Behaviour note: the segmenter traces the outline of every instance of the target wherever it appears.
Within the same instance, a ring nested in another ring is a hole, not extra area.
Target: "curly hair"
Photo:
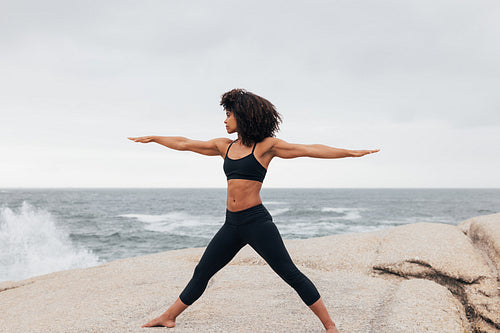
[[[275,106],[270,102],[264,98],[242,89],[234,89],[223,94],[221,98],[220,104],[224,109],[233,113],[237,123],[237,130],[243,144],[247,146],[260,142],[267,137],[274,137],[276,132],[279,130],[279,125],[282,121],[281,115],[276,110]]]

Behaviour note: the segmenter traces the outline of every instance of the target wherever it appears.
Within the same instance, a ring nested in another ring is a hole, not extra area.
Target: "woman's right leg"
[[[206,249],[194,271],[192,278],[175,302],[170,306],[168,310],[159,317],[152,320],[142,327],[162,326],[171,327],[175,327],[175,318],[200,297],[206,288],[208,282],[212,276],[229,262],[245,244],[237,233],[236,227],[225,223],[212,239]]]
[[[208,245],[198,264],[195,268],[192,278],[179,296],[182,302],[187,305],[194,303],[202,294],[206,288],[208,282],[213,275],[231,261],[231,260],[245,244],[239,235],[235,226],[225,223],[213,238]]]

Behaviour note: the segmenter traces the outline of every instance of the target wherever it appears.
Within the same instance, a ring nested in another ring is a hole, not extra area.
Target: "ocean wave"
[[[443,216],[412,216],[408,217],[403,217],[397,220],[393,219],[386,219],[378,221],[379,223],[393,226],[409,224],[424,222],[431,223],[442,223],[453,224],[455,221],[451,217]]]
[[[145,224],[144,225],[144,229],[151,231],[158,232],[181,235],[192,235],[203,236],[208,229],[212,230],[215,227],[220,227],[223,222],[223,218],[216,218],[212,216],[192,215],[185,212],[181,212],[177,211],[164,214],[159,214],[155,215],[149,214],[123,214],[118,216],[122,217],[135,219]]]
[[[366,232],[381,230],[388,226],[382,225],[358,225],[340,222],[322,221],[315,221],[313,222],[282,223],[278,223],[277,225],[284,238],[305,238],[318,237],[327,235],[342,234]]]
[[[57,227],[54,217],[46,210],[36,208],[25,201],[16,213],[8,207],[0,208],[0,281],[11,280],[20,280],[35,276],[68,269],[90,267],[99,263],[99,258],[89,250],[75,246],[70,239],[69,232]]]
[[[365,210],[362,208],[354,208],[338,207],[332,208],[334,207],[323,207],[320,212],[333,212],[342,215],[335,218],[339,218],[348,220],[352,220],[361,218],[361,211]]]
[[[381,230],[386,228],[385,226],[377,225],[349,225],[343,233],[356,233],[369,232]]]
[[[285,238],[289,235],[300,234],[301,238],[306,238],[313,237],[318,235],[320,231],[325,232],[328,234],[336,232],[340,229],[344,228],[345,224],[341,223],[321,222],[297,222],[295,223],[277,223],[278,228]]]
[[[291,210],[288,208],[279,208],[277,209],[269,209],[269,213],[273,216],[277,216],[285,213]]]

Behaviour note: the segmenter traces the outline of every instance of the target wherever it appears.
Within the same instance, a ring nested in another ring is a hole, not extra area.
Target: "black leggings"
[[[202,295],[211,277],[218,271],[231,261],[231,260],[244,245],[249,244],[270,266],[284,281],[294,288],[306,305],[310,306],[318,300],[320,296],[314,284],[295,266],[286,249],[282,239],[276,226],[272,221],[272,217],[263,205],[259,205],[237,212],[226,211],[226,221],[210,242],[196,267],[192,278],[179,296],[182,302],[187,305],[191,305]]]

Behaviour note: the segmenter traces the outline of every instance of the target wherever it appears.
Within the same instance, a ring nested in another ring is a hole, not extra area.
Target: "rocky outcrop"
[[[467,220],[458,225],[458,226],[472,241],[474,245],[484,257],[490,266],[490,268],[498,274],[500,270],[500,214],[495,214],[476,217]]]
[[[487,262],[467,236],[454,226],[442,224],[430,224],[414,224],[388,230],[379,247],[377,259],[373,268],[382,274],[393,274],[406,278],[419,278],[433,281],[447,288],[463,305],[474,331],[494,331],[500,327],[500,299],[496,272],[492,271]]]
[[[462,230],[469,238],[473,243],[477,253],[481,254],[492,273],[492,277],[480,280],[479,283],[471,285],[466,288],[466,294],[473,309],[476,313],[484,321],[478,321],[477,331],[489,331],[494,327],[500,332],[500,291],[499,284],[500,278],[498,273],[500,270],[500,214],[493,214],[491,215],[481,216],[469,219],[458,225],[458,228]]]
[[[341,332],[440,332],[498,332],[500,328],[499,260],[500,238],[500,213],[471,219],[457,226],[442,224],[419,223],[368,233],[330,236],[305,240],[289,240],[285,242],[295,263],[315,284]],[[165,252],[153,255],[116,261],[92,268],[59,272],[19,282],[0,282],[0,326],[3,332],[146,332],[140,325],[162,312],[177,296],[189,279],[203,249],[199,248]],[[323,332],[320,322],[300,300],[293,290],[280,279],[251,248],[245,247],[230,264],[215,275],[202,298],[178,318],[175,332]]]

